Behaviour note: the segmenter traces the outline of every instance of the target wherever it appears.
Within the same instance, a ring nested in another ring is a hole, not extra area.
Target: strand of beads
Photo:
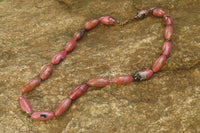
[[[152,76],[154,72],[156,72],[160,70],[164,64],[166,59],[166,56],[169,55],[171,48],[171,43],[170,41],[172,36],[173,30],[171,24],[172,26],[172,21],[169,15],[166,15],[164,11],[158,8],[151,8],[148,10],[142,10],[135,14],[135,18],[143,18],[147,16],[148,14],[152,14],[155,16],[159,17],[163,17],[166,25],[165,32],[165,38],[166,40],[163,45],[162,50],[162,54],[155,62],[152,68],[152,71],[151,69],[147,69],[137,72],[134,76],[128,75],[120,75],[115,77],[111,80],[102,77],[98,78],[90,79],[87,83],[83,83],[77,86],[70,94],[68,98],[64,99],[59,103],[54,111],[55,112],[49,111],[38,111],[33,113],[32,111],[32,107],[29,101],[24,97],[21,95],[24,93],[31,91],[37,87],[41,82],[49,77],[53,71],[53,66],[59,64],[60,61],[66,57],[67,53],[71,52],[75,47],[76,46],[76,42],[81,39],[85,32],[94,28],[100,23],[107,25],[111,25],[115,24],[115,19],[112,19],[114,18],[108,16],[104,16],[98,19],[93,19],[86,23],[84,29],[82,29],[75,33],[73,39],[69,40],[65,46],[65,50],[59,52],[52,58],[51,63],[51,64],[46,65],[41,71],[40,76],[31,80],[22,86],[19,99],[19,104],[22,110],[30,115],[32,119],[37,120],[48,120],[53,118],[53,117],[62,115],[64,112],[68,110],[72,102],[72,100],[74,100],[78,98],[85,93],[89,86],[96,87],[104,87],[109,84],[112,83],[119,85],[123,85],[128,84],[134,80],[137,81],[148,79]]]
[[[162,54],[155,62],[152,68],[152,70],[150,69],[143,70],[138,72],[133,76],[134,78],[134,80],[139,81],[144,80],[150,78],[153,74],[154,72],[158,72],[164,65],[166,60],[166,56],[168,56],[171,50],[171,41],[170,41],[172,37],[173,31],[172,24],[172,20],[169,15],[168,15],[164,13],[166,12],[159,8],[154,7],[147,10],[142,10],[136,13],[135,16],[136,19],[142,19],[151,14],[154,16],[159,17],[163,17],[164,21],[166,26],[164,35],[166,40],[163,45],[162,48]]]

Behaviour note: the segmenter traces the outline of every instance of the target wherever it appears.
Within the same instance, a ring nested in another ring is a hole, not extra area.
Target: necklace
[[[152,69],[148,69],[142,70],[133,75],[134,76],[128,75],[120,75],[115,77],[111,80],[110,80],[106,78],[98,78],[90,79],[87,83],[83,83],[79,85],[70,93],[69,97],[63,100],[59,103],[54,111],[40,111],[32,112],[32,107],[29,101],[24,97],[21,95],[24,93],[31,91],[37,87],[41,82],[41,81],[45,80],[50,76],[53,71],[53,66],[59,64],[60,61],[66,57],[67,53],[71,52],[75,47],[76,46],[76,42],[81,39],[85,32],[90,30],[94,28],[100,23],[104,24],[105,25],[114,25],[116,21],[115,20],[115,19],[109,16],[104,16],[97,19],[93,19],[87,22],[85,25],[84,29],[82,29],[76,32],[71,40],[68,41],[65,46],[65,50],[59,52],[52,58],[51,62],[52,63],[47,65],[41,70],[40,75],[38,78],[34,78],[22,86],[19,98],[19,104],[22,110],[23,111],[30,115],[32,119],[37,120],[48,120],[61,115],[66,111],[68,110],[72,102],[72,100],[74,100],[80,97],[86,91],[89,86],[96,87],[104,87],[109,84],[112,83],[119,85],[123,85],[128,84],[134,80],[137,81],[145,80],[150,78],[153,74],[154,73],[159,71],[163,66],[165,64],[166,58],[169,54],[171,50],[171,40],[173,32],[172,24],[172,20],[169,15],[168,15],[164,13],[166,12],[159,8],[154,7],[147,10],[142,10],[137,12],[134,17],[136,19],[142,19],[146,17],[150,14],[157,17],[163,17],[165,25],[166,25],[164,33],[165,41],[163,44],[162,49],[162,55],[157,59],[152,67]]]

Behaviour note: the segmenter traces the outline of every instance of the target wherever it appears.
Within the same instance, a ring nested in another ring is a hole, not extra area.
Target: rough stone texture
[[[199,33],[200,29],[200,1],[194,0],[184,0],[180,1],[174,0],[146,0],[142,1],[134,0],[75,0],[64,0],[64,2],[59,2],[55,0],[1,0],[0,5],[0,97],[0,132],[17,133],[57,133],[61,132],[66,133],[92,133],[96,132],[105,133],[115,133],[150,132],[154,133],[161,132],[188,132],[195,133],[200,132],[200,39]],[[157,6],[161,8],[171,15],[173,20],[174,34],[172,40],[172,50],[164,66],[161,71],[153,75],[149,80],[140,82],[133,82],[127,85],[123,85],[119,86],[112,84],[100,89],[90,87],[88,91],[80,98],[73,102],[69,110],[61,116],[48,121],[34,121],[28,115],[21,111],[17,101],[21,86],[34,77],[39,75],[41,68],[50,62],[52,57],[58,52],[63,49],[66,42],[71,39],[76,31],[82,28],[87,21],[106,15],[116,18],[119,24],[112,26],[105,26],[101,24],[97,27],[84,35],[84,36],[77,44],[75,50],[67,55],[66,59],[56,66],[52,75],[38,87],[35,90],[24,95],[31,103],[33,107],[33,111],[46,110],[53,111],[58,103],[69,95],[73,88],[83,82],[87,82],[90,78],[103,77],[111,79],[117,75],[128,74],[133,74],[140,70],[149,69],[162,52],[161,48],[164,41],[164,23],[162,18],[158,18],[151,16],[143,20],[131,21],[135,13],[141,9],[146,9]]]

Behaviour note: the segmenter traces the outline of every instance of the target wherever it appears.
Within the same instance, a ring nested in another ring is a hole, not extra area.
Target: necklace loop
[[[79,85],[70,93],[69,97],[61,101],[56,108],[54,112],[50,111],[37,111],[33,113],[32,111],[32,107],[30,103],[26,98],[22,96],[24,92],[25,93],[31,91],[37,87],[42,81],[47,79],[51,74],[52,73],[54,68],[53,67],[61,62],[66,56],[68,54],[73,51],[73,50],[76,46],[77,41],[78,41],[83,37],[84,33],[89,31],[96,27],[100,23],[104,24],[105,25],[113,25],[117,22],[116,21],[115,19],[109,16],[104,16],[97,19],[93,19],[89,21],[86,23],[84,28],[78,31],[74,34],[73,38],[66,43],[65,48],[64,50],[59,52],[52,58],[51,62],[52,63],[47,65],[41,70],[40,75],[40,76],[31,80],[22,86],[20,93],[19,99],[19,104],[22,110],[23,111],[30,115],[32,119],[37,120],[48,120],[61,115],[66,111],[68,110],[73,100],[77,99],[78,98],[84,94],[87,90],[89,86],[94,87],[104,87],[110,84],[111,83],[119,85],[125,85],[130,83],[133,81],[140,81],[148,79],[154,74],[152,73],[158,72],[164,65],[167,57],[170,53],[171,49],[171,40],[173,32],[172,24],[172,20],[169,15],[168,15],[164,13],[166,12],[159,8],[154,7],[147,10],[142,10],[137,12],[134,16],[135,19],[143,19],[151,14],[156,17],[162,17],[164,20],[165,25],[166,25],[164,34],[165,38],[166,41],[164,43],[162,47],[162,54],[155,62],[151,69],[148,69],[142,70],[133,75],[120,75],[116,76],[111,80],[102,77],[91,79],[86,83],[83,83]],[[130,19],[119,25],[123,25],[126,24],[134,19]]]

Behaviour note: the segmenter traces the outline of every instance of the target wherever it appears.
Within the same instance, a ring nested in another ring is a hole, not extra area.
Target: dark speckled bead
[[[55,116],[54,113],[55,112],[47,111],[36,111],[38,112],[34,112],[31,116],[32,119],[37,120],[47,120],[51,119]]]
[[[146,17],[148,15],[148,11],[146,10],[142,10],[138,12],[134,15],[134,18],[138,19],[142,19]]]

